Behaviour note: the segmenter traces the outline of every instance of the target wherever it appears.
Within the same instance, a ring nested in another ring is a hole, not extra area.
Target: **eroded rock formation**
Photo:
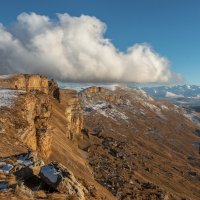
[[[38,75],[24,75],[22,74],[18,75],[0,76],[0,88],[6,88],[7,90],[4,89],[3,92],[1,101],[10,101],[10,104],[3,103],[6,105],[0,107],[1,111],[0,120],[2,124],[1,128],[6,130],[5,133],[12,133],[12,136],[27,145],[28,148],[34,151],[37,150],[40,156],[45,159],[49,158],[50,152],[51,141],[52,135],[52,131],[49,125],[49,121],[51,113],[51,104],[50,100],[48,84],[48,80],[46,77]]]
[[[51,104],[49,96],[43,93],[44,92],[35,91],[30,93],[23,93],[19,94],[15,102],[14,106],[10,108],[6,107],[2,107],[1,110],[0,120],[1,122],[1,129],[5,129],[5,133],[9,134],[12,133],[12,136],[16,138],[22,142],[27,145],[27,147],[34,151],[37,150],[40,156],[45,159],[50,155],[50,148],[51,144],[52,132],[51,128],[49,125],[49,121],[51,113]]]
[[[12,89],[29,91],[34,90],[42,91],[43,92],[46,94],[50,93],[49,92],[48,82],[48,78],[44,76],[38,75],[21,74],[18,74],[14,75],[9,75],[1,76],[0,79],[0,88]]]
[[[60,90],[60,103],[65,107],[66,123],[68,138],[71,139],[75,138],[76,137],[81,137],[81,131],[83,128],[83,117],[82,108],[81,108],[77,92],[73,90],[61,89]]]
[[[57,83],[53,80],[48,80],[46,77],[38,75],[19,75],[0,76],[0,133],[2,137],[0,141],[0,149],[4,149],[0,153],[0,199],[89,199],[105,199],[110,200],[115,199],[111,193],[95,181],[87,162],[80,152],[77,139],[82,139],[83,119],[83,115],[77,92],[70,90],[59,90]],[[52,164],[57,174],[60,173],[59,180],[56,185],[44,178],[44,169]]]
[[[12,156],[8,158],[0,158],[0,175],[1,179],[0,184],[0,191],[2,187],[2,180],[4,184],[4,189],[12,188],[16,188],[22,187],[22,181],[23,183],[23,189],[31,191],[35,188],[43,191],[47,190],[58,191],[60,195],[57,197],[61,198],[63,193],[65,196],[65,198],[75,198],[81,200],[85,200],[85,194],[88,193],[87,189],[80,183],[76,179],[71,171],[70,171],[64,166],[59,163],[55,162],[50,163],[45,165],[43,161],[37,157],[37,152],[28,152],[30,153],[25,153],[17,155]],[[33,196],[33,194],[30,195]]]

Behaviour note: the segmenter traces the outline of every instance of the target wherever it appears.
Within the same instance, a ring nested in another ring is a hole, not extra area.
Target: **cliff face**
[[[7,123],[2,123],[1,128],[7,130],[4,132],[8,133],[13,132],[12,137],[16,138],[26,145],[30,149],[34,151],[37,150],[40,156],[45,159],[50,155],[50,148],[51,144],[52,132],[49,126],[49,121],[51,113],[51,105],[50,101],[49,96],[43,93],[38,91],[33,91],[35,92],[27,93],[25,92],[17,94],[17,97],[14,103],[10,108],[4,107],[0,108],[1,110],[0,118]]]
[[[36,149],[36,143],[40,146],[41,142],[33,142],[37,139],[34,139],[34,125],[36,126],[37,138],[43,137],[47,134],[48,130],[44,133],[45,128],[47,130],[46,117],[47,116],[43,116],[43,112],[46,108],[41,109],[37,107],[40,105],[49,107],[45,104],[50,104],[49,100],[44,100],[45,98],[48,99],[48,94],[59,101],[63,106],[65,110],[66,118],[66,133],[69,139],[73,139],[73,138],[81,136],[81,131],[83,127],[83,117],[82,110],[80,106],[79,100],[75,91],[69,90],[59,89],[57,83],[53,80],[48,80],[48,78],[44,76],[38,75],[19,74],[19,75],[0,76],[0,88],[3,88],[15,90],[23,90],[28,92],[35,91],[39,91],[47,95],[46,96],[35,92],[32,96],[30,95],[25,95],[24,102],[24,106],[27,110],[27,112],[24,111],[24,116],[29,115],[28,112],[36,114],[34,122],[30,123],[29,121],[30,130],[26,130],[31,134],[31,140],[27,139],[27,143],[32,149]],[[39,129],[38,124],[42,126]],[[47,111],[48,115],[51,111]],[[26,138],[22,138],[25,140],[26,142]],[[43,133],[41,136],[41,132]]]
[[[48,78],[44,76],[38,75],[18,74],[20,75],[14,75],[0,76],[0,88],[5,88],[1,90],[2,94],[1,102],[9,101],[11,103],[9,105],[1,106],[1,117],[8,122],[2,125],[8,130],[5,132],[9,133],[12,129],[13,131],[12,136],[25,144],[30,149],[34,151],[38,151],[39,155],[46,160],[50,154],[50,150],[52,134],[51,128],[49,125],[49,121],[51,113],[51,105],[49,93],[49,83]]]
[[[83,115],[82,108],[81,108],[77,92],[73,90],[61,89],[60,90],[60,104],[64,106],[65,110],[66,121],[67,133],[69,139],[72,139],[76,137],[81,137],[81,131],[83,128]]]
[[[52,106],[50,101],[50,97],[43,93],[39,92],[35,94],[36,101],[35,108],[35,114],[34,121],[36,133],[37,143],[37,149],[42,158],[48,158],[50,154],[51,150],[52,135],[53,133],[52,127],[50,126],[49,122],[51,115],[52,110]]]
[[[32,90],[36,90],[44,92],[46,94],[48,94],[49,90],[48,85],[48,78],[44,76],[38,75],[20,74],[18,75],[12,75],[4,76],[0,76],[0,88],[12,89],[21,90],[31,91]]]
[[[115,199],[111,193],[95,181],[92,173],[87,161],[78,147],[78,143],[76,139],[82,139],[83,119],[83,115],[78,96],[76,92],[71,90],[60,90],[54,80],[49,81],[46,77],[36,75],[14,75],[10,76],[0,76],[0,132],[1,136],[0,145],[0,174],[0,199],[77,199],[84,200],[101,199],[110,200]],[[5,192],[2,189],[4,186]]]
[[[91,98],[97,99],[102,96],[103,96],[105,100],[111,103],[116,103],[120,101],[121,97],[120,95],[113,93],[109,92],[111,91],[109,90],[101,87],[93,86],[91,87],[90,87],[86,89],[79,93],[79,98],[81,101],[85,99],[88,99],[88,97],[93,97]]]

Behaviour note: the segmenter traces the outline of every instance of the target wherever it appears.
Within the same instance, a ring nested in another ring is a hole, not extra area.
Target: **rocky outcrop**
[[[37,150],[40,156],[44,159],[48,158],[50,154],[52,135],[52,131],[50,126],[49,125],[49,121],[51,114],[51,104],[49,96],[43,93],[44,92],[35,91],[31,93],[28,93],[22,96],[17,100],[16,105],[16,106],[21,109],[18,111],[19,116],[26,122],[26,126],[22,128],[17,129],[17,134],[22,142],[23,142],[28,145],[29,148],[33,150]]]
[[[1,90],[0,102],[1,100],[0,109],[1,109],[0,118],[1,129],[3,129],[6,134],[22,142],[30,149],[34,151],[38,151],[39,156],[45,159],[49,158],[51,145],[52,135],[52,130],[49,124],[49,120],[51,115],[52,108],[50,100],[49,91],[49,84],[48,80],[45,76],[37,75],[20,74],[18,75],[14,75],[0,76],[0,88],[8,88]],[[54,86],[52,90],[53,90],[57,86]]]
[[[44,162],[42,160],[38,159],[37,154],[36,152],[29,152],[27,153],[23,153],[18,155],[14,155],[7,157],[4,158],[0,158],[0,175],[3,180],[3,181],[7,183],[8,187],[16,186],[17,182],[20,181],[24,180],[24,181],[34,176],[38,176],[40,171],[40,169],[44,164]],[[12,177],[12,181],[11,182],[10,177]]]
[[[60,97],[60,92],[57,82],[55,80],[51,79],[51,81],[50,79],[48,85],[49,83],[49,95],[51,95],[51,96],[59,101]]]
[[[51,115],[52,107],[49,96],[46,95],[46,94],[39,92],[37,92],[36,96],[35,94],[36,99],[35,110],[36,110],[36,114],[34,120],[35,127],[36,131],[37,145],[37,150],[40,156],[44,159],[48,158],[50,154],[51,150],[52,135],[53,131],[52,127],[50,126],[49,122]]]
[[[92,86],[88,88],[87,88],[79,93],[79,96],[80,100],[84,100],[86,98],[97,98],[97,99],[103,96],[103,99],[111,103],[118,103],[116,102],[120,101],[121,97],[120,96],[115,94],[111,91],[107,89],[102,87]]]
[[[62,165],[56,162],[52,162],[54,163],[51,163],[42,167],[39,176],[40,174],[41,179],[53,188],[61,193],[64,193],[68,195],[66,196],[73,197],[78,197],[78,199],[83,200],[85,199],[84,194],[85,191],[86,193],[86,189],[77,181],[72,172]]]
[[[15,97],[9,101],[13,101],[13,105],[10,107],[0,107],[1,112],[0,113],[0,128],[3,132],[5,136],[10,138],[14,138],[19,141],[26,145],[31,150],[35,151],[37,150],[40,156],[45,159],[50,155],[50,150],[52,135],[52,131],[49,125],[49,121],[51,113],[51,104],[49,96],[42,92],[36,91],[25,93],[27,92],[19,93],[15,92]],[[3,97],[7,97],[6,92]]]
[[[81,138],[81,131],[83,128],[83,118],[82,109],[80,105],[78,96],[76,91],[70,90],[59,89],[57,83],[53,80],[49,80],[45,77],[40,75],[34,75],[20,74],[17,75],[0,76],[0,88],[6,88],[12,91],[26,91],[16,96],[15,106],[8,112],[15,112],[14,117],[8,116],[14,125],[13,133],[15,128],[17,133],[13,134],[32,150],[37,150],[39,154],[43,159],[48,158],[50,153],[50,149],[52,137],[52,130],[49,124],[49,121],[51,113],[51,104],[50,100],[51,96],[59,101],[65,110],[66,122],[66,133],[69,139]]]
[[[45,77],[37,75],[11,75],[7,76],[0,76],[0,135],[1,133],[0,148],[4,150],[0,152],[0,199],[50,199],[115,199],[113,195],[95,181],[86,161],[80,152],[78,139],[82,138],[83,120],[83,115],[77,92],[70,90],[60,90],[56,82],[52,80],[47,82]],[[53,170],[53,174],[50,173],[50,180],[47,179],[44,172],[50,165]],[[56,175],[58,182],[52,182],[51,177]],[[51,161],[55,161],[46,165],[43,164]],[[71,142],[66,138],[73,139]],[[5,191],[2,195],[3,191],[5,187]]]
[[[50,93],[49,92],[48,82],[48,78],[44,76],[38,75],[20,74],[16,74],[18,75],[10,75],[0,76],[0,88],[12,89],[29,91],[34,90],[36,90],[44,92],[46,94]]]
[[[4,190],[7,192],[12,191],[15,195],[20,188],[26,191],[29,191],[31,197],[42,196],[38,194],[43,194],[42,197],[46,197],[47,200],[47,194],[49,197],[48,199],[52,199],[56,195],[58,199],[76,199],[82,200],[89,199],[84,196],[88,194],[87,189],[76,179],[72,172],[58,162],[53,162],[49,164],[45,165],[43,161],[39,159],[36,152],[29,152],[4,158],[0,158],[0,175],[1,179],[0,184],[0,193]],[[39,198],[30,198],[33,199],[41,199]],[[18,198],[21,199],[21,197]]]
[[[67,133],[69,140],[81,136],[81,131],[83,127],[83,119],[82,110],[79,101],[78,96],[76,91],[69,90],[59,89],[57,83],[53,80],[48,80],[48,78],[44,76],[38,75],[18,74],[20,75],[12,75],[0,76],[0,88],[3,88],[15,90],[24,90],[28,92],[35,91],[39,92],[33,92],[32,95],[28,94],[25,95],[24,102],[22,100],[21,102],[24,106],[22,114],[24,119],[28,114],[27,121],[28,119],[29,128],[27,131],[23,130],[25,134],[22,134],[23,141],[25,141],[31,149],[36,149],[37,144],[38,147],[43,146],[47,147],[50,140],[49,127],[47,130],[47,123],[49,116],[43,116],[43,111],[38,107],[42,106],[44,110],[47,109],[46,115],[50,115],[50,111],[48,108],[44,108],[49,104],[48,96],[44,96],[48,94],[59,101],[65,108]],[[36,129],[37,137],[35,137],[35,132],[34,125]],[[48,101],[47,103],[42,101]],[[33,118],[30,121],[29,118]],[[40,138],[44,138],[41,141]],[[25,136],[30,135],[27,137]]]
[[[73,90],[61,89],[60,90],[60,102],[65,108],[66,121],[67,133],[69,139],[73,139],[77,137],[81,137],[81,131],[83,128],[83,117],[82,108],[81,108],[77,92]]]

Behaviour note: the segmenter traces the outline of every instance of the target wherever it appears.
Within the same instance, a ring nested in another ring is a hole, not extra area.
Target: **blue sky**
[[[39,14],[46,15],[54,18],[56,13],[64,13],[66,12],[74,16],[79,16],[82,14],[93,16],[95,16],[107,24],[106,37],[112,40],[117,48],[123,51],[128,47],[136,43],[148,43],[160,54],[168,58],[171,62],[172,71],[181,73],[186,80],[187,83],[200,85],[200,4],[200,0],[70,0],[53,0],[49,1],[45,0],[17,0],[19,1],[8,0],[4,1],[2,0],[0,7],[0,22],[7,26],[11,23],[16,20],[16,16],[23,12],[35,12]]]

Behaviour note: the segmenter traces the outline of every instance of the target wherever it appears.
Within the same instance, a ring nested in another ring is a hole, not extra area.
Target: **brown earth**
[[[8,90],[0,90],[0,133],[1,137],[0,144],[0,199],[99,199],[106,200],[121,199],[170,199],[200,199],[200,156],[198,150],[198,144],[200,140],[196,132],[200,127],[185,116],[181,109],[167,102],[158,102],[146,95],[143,91],[119,88],[113,91],[98,87],[92,87],[78,93],[72,90],[59,89],[56,82],[39,75],[23,75],[0,76],[0,87]],[[56,177],[57,182],[53,182]],[[54,165],[57,171],[53,168]]]
[[[0,101],[5,101],[8,93],[14,94],[9,105],[0,107],[0,129],[1,133],[0,148],[0,199],[115,199],[115,197],[105,188],[95,181],[91,170],[87,161],[82,154],[82,152],[78,147],[77,141],[82,138],[83,119],[82,110],[76,93],[72,91],[60,91],[58,96],[54,94],[58,94],[58,89],[55,84],[51,84],[51,81],[48,82],[47,88],[43,92],[43,85],[36,84],[39,76],[43,79],[48,80],[47,78],[38,75],[31,77],[31,75],[24,75],[33,83],[31,88],[26,85],[13,88],[13,83],[19,77],[11,76],[7,82],[4,77],[3,82],[12,83],[6,85],[6,89],[5,94],[1,97]],[[43,165],[50,163],[52,161],[57,161],[67,167],[66,170],[70,170],[72,174],[71,177],[76,178],[78,186],[85,188],[84,195],[78,195],[69,196],[71,190],[73,191],[72,185],[68,185],[67,179],[63,183],[61,188],[69,188],[68,193],[64,194],[47,185],[39,175],[39,171],[41,170]],[[29,151],[37,155],[35,159],[23,160]],[[10,165],[14,166],[11,170],[4,171]],[[6,189],[1,189],[1,184],[7,184]],[[25,164],[17,160],[21,157]],[[16,88],[21,90],[16,92]],[[13,181],[9,181],[11,176]],[[27,164],[27,161],[32,163]]]
[[[198,126],[186,117],[179,108],[166,102],[158,102],[148,97],[144,92],[136,90],[118,88],[114,91],[94,87],[85,90],[79,94],[84,110],[84,121],[89,139],[86,139],[85,144],[81,147],[87,152],[89,162],[93,169],[94,173],[95,179],[109,190],[119,199],[200,199],[200,156],[198,150],[198,145],[194,145],[200,138],[194,135],[194,133]]]

